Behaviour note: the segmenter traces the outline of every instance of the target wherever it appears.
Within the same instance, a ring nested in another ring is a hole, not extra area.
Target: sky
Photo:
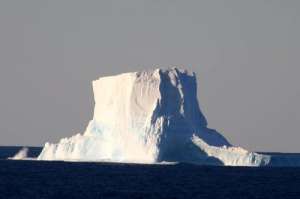
[[[60,138],[70,136],[84,131],[89,121],[92,117],[94,104],[91,81],[100,77],[132,71],[138,71],[151,68],[176,66],[196,72],[198,80],[198,96],[201,108],[208,121],[208,126],[221,132],[232,144],[241,146],[254,151],[300,152],[300,133],[299,129],[300,119],[300,37],[300,1],[296,0],[256,0],[198,1],[160,0],[95,1],[59,0],[45,1],[2,0],[0,6],[0,145],[15,145],[42,146],[46,141],[57,142]]]

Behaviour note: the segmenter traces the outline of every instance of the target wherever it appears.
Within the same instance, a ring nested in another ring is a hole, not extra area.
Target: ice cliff
[[[153,163],[165,161],[178,162],[188,162],[200,164],[217,165],[250,166],[256,166],[267,165],[270,160],[269,156],[250,152],[242,148],[233,146],[217,131],[207,128],[207,122],[199,107],[197,96],[197,86],[195,73],[175,68],[169,69],[160,69],[122,74],[103,78],[93,81],[93,88],[95,105],[93,118],[89,123],[84,133],[61,139],[57,144],[46,143],[38,159],[43,160],[99,161]]]

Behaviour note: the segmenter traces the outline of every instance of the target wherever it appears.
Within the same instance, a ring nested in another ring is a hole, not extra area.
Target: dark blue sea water
[[[86,199],[93,198],[167,198],[209,198],[213,199],[224,198],[232,199],[255,198],[269,199],[286,198],[300,199],[300,168],[294,167],[266,167],[258,168],[236,167],[214,167],[200,166],[188,164],[166,165],[148,165],[126,164],[98,163],[44,162],[46,161],[22,161],[4,160],[5,156],[12,156],[18,149],[0,147],[0,152],[2,160],[0,160],[0,198],[14,198],[18,199],[27,198],[53,198],[57,199],[76,198],[82,198]],[[40,148],[31,148],[31,152],[32,156],[38,154]]]

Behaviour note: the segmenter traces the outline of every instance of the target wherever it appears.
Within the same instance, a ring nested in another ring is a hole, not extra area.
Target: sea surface
[[[143,198],[153,198],[157,199],[162,198],[170,199],[175,198],[181,198],[242,199],[247,198],[251,199],[255,198],[268,199],[287,199],[291,198],[300,199],[300,167],[263,167],[259,168],[202,166],[187,164],[163,165],[147,165],[135,164],[64,162],[55,161],[49,162],[46,161],[12,160],[5,159],[12,156],[22,148],[20,147],[0,147],[0,199],[7,199],[14,198],[19,199],[26,198],[41,199],[45,198],[64,199],[70,198],[74,199],[79,198],[87,199],[92,198],[122,198],[126,199]],[[37,147],[35,148],[30,148],[29,156],[34,157],[38,155],[41,149]]]

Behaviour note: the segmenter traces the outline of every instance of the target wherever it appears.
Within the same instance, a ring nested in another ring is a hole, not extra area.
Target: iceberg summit
[[[128,73],[106,77],[93,81],[93,88],[95,105],[93,118],[89,123],[84,133],[61,139],[57,144],[46,143],[37,160],[91,161],[104,161],[134,163],[185,162],[206,165],[255,166],[264,166],[270,162],[270,156],[248,151],[240,147],[232,146],[218,131],[207,128],[207,121],[200,109],[197,98],[197,85],[195,73],[176,68],[159,69]]]

